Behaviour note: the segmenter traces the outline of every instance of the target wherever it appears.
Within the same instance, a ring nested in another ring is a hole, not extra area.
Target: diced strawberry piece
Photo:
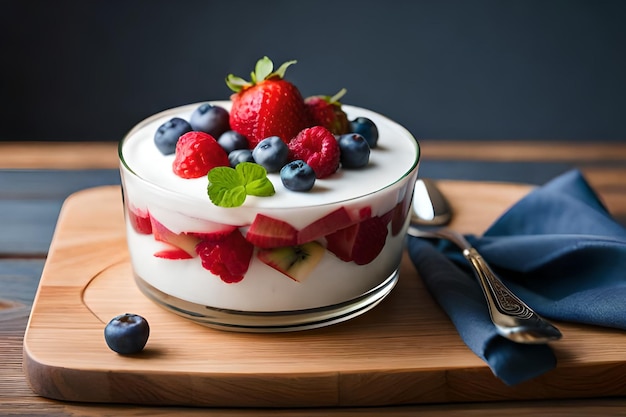
[[[372,217],[372,210],[371,206],[367,206],[362,208],[358,210],[357,216],[355,220],[357,222],[359,222],[368,218]]]
[[[398,204],[388,211],[381,216],[380,216],[382,220],[386,225],[390,223],[392,220],[398,208],[399,202]]]
[[[205,241],[211,241],[216,242],[221,240],[226,237],[236,229],[238,228],[237,226],[227,225],[223,225],[223,227],[212,231],[206,232],[192,232],[186,233],[189,235]]]
[[[153,254],[156,257],[165,259],[174,260],[191,259],[192,256],[182,249],[174,247],[170,248],[172,249],[167,249],[159,251]]]
[[[254,249],[253,245],[244,238],[238,229],[235,230],[219,241],[202,241],[196,246],[196,250],[201,259],[203,267],[215,275],[219,276],[222,281],[229,283],[235,283],[242,280],[247,272]]]
[[[206,175],[213,168],[219,166],[229,166],[228,156],[224,150],[211,135],[203,132],[192,131],[184,134],[178,140],[176,145],[175,158],[172,167],[175,174],[180,177],[185,179],[198,178]]]
[[[326,236],[327,244],[327,249],[334,254],[340,259],[346,262],[349,262],[353,260],[352,255],[352,250],[356,236],[358,232],[359,226],[357,223],[336,231]]]
[[[401,232],[406,220],[407,216],[409,212],[412,201],[412,193],[408,192],[405,196],[403,200],[397,205],[393,213],[393,216],[391,220],[391,231],[393,236],[394,236]]]
[[[261,248],[272,248],[286,246],[291,246],[297,244],[298,230],[288,223],[284,221],[258,213],[246,234],[246,239],[254,245]]]
[[[352,249],[352,257],[354,262],[359,265],[364,265],[373,261],[381,252],[385,244],[388,231],[386,224],[380,217],[372,217],[359,223],[359,229],[354,241],[354,245]]]
[[[195,247],[199,243],[201,239],[197,237],[184,233],[177,234],[170,230],[151,216],[151,224],[155,240],[167,243],[173,246],[183,250],[193,257],[196,255]]]
[[[300,230],[298,234],[298,244],[300,244],[312,241],[352,224],[353,222],[347,210],[342,206],[340,208],[317,220]]]
[[[327,244],[327,249],[333,253],[342,260],[348,262],[353,261],[359,265],[364,265],[369,263],[376,258],[383,248],[385,243],[388,232],[386,222],[380,217],[370,217],[358,223],[330,234],[326,236]]]
[[[340,149],[337,140],[329,130],[322,126],[316,126],[302,130],[289,144],[290,154],[290,159],[295,160],[299,159],[305,161],[314,170],[317,178],[324,178],[329,176],[335,172],[339,167],[340,161]]]
[[[127,212],[129,222],[133,228],[137,233],[150,235],[152,232],[152,227],[149,212],[135,207],[129,204]]]

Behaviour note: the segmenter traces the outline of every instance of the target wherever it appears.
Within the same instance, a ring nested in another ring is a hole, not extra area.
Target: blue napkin
[[[579,171],[574,169],[533,190],[501,216],[482,236],[466,236],[512,291],[542,316],[555,321],[566,321],[626,329],[626,229],[613,219]],[[430,292],[448,315],[468,347],[488,364],[494,374],[508,385],[514,385],[534,378],[556,367],[556,359],[549,345],[525,345],[514,343],[498,335],[490,321],[481,290],[460,251],[447,242],[441,241],[435,246],[427,240],[409,237],[408,244],[409,255]]]

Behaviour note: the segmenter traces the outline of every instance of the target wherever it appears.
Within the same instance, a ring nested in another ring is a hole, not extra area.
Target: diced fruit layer
[[[324,255],[325,251],[324,247],[317,242],[309,242],[304,244],[292,246],[260,250],[257,255],[260,260],[271,267],[277,270],[294,280],[299,282],[303,282],[315,268]]]

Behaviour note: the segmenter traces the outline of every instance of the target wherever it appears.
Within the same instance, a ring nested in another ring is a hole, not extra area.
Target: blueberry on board
[[[229,114],[227,110],[219,106],[215,106],[205,102],[195,109],[190,118],[190,125],[194,131],[201,131],[209,134],[216,139],[220,137],[225,131],[230,130],[229,118]]]
[[[126,313],[115,317],[105,326],[104,333],[105,341],[110,349],[120,354],[132,354],[140,352],[146,346],[150,331],[148,323],[145,318],[136,314]]]
[[[287,189],[294,191],[309,191],[314,185],[316,178],[315,172],[313,170],[307,163],[301,160],[294,160],[283,166],[280,171],[280,177],[283,184]]]
[[[176,144],[180,136],[192,130],[191,125],[185,120],[179,117],[175,117],[164,123],[156,130],[154,137],[154,142],[156,146],[163,155],[169,155],[175,153]]]
[[[271,136],[260,141],[253,150],[252,153],[255,163],[262,165],[268,172],[278,172],[285,164],[287,162],[289,150],[286,144],[277,136]]]
[[[370,147],[367,141],[362,135],[355,133],[340,135],[338,142],[340,150],[340,161],[342,167],[347,169],[364,167],[368,164],[370,155]]]
[[[227,154],[230,154],[232,151],[240,149],[247,149],[249,145],[246,137],[240,133],[232,130],[228,130],[217,138],[218,144],[224,149]]]
[[[242,162],[254,162],[254,159],[252,155],[252,151],[248,149],[236,149],[229,153],[228,156],[230,166],[233,168],[237,165]]]
[[[352,133],[357,133],[364,137],[367,142],[368,142],[370,149],[374,149],[376,147],[379,136],[378,129],[376,125],[371,119],[364,117],[358,117],[350,122],[350,129]]]

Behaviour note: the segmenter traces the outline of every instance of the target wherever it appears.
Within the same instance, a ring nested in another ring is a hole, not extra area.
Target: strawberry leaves
[[[210,200],[216,205],[222,207],[237,207],[243,204],[247,195],[260,196],[258,197],[270,196],[274,194],[275,190],[271,182],[267,177],[267,171],[261,166],[257,164],[249,162],[242,162],[234,168],[226,167],[217,167],[211,170],[208,174],[209,185],[207,190]]]
[[[273,62],[266,55],[264,57],[258,60],[255,66],[255,70],[250,75],[252,80],[248,81],[238,76],[231,74],[227,75],[226,82],[227,86],[232,90],[237,93],[243,90],[259,83],[265,80],[275,78],[280,79],[284,78],[284,76],[288,67],[297,62],[295,59],[284,63],[275,71]]]

